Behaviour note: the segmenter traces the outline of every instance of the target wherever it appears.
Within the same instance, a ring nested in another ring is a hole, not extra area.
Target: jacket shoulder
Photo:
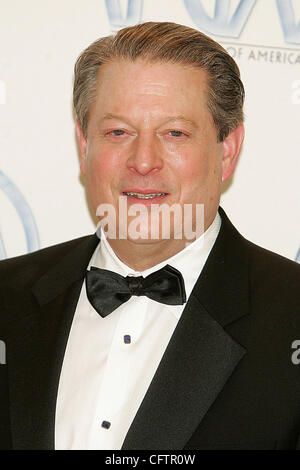
[[[290,276],[296,279],[300,280],[300,264],[285,257],[255,244],[247,240],[246,241],[248,246],[249,254],[249,258],[251,267],[256,270],[256,274],[266,275],[268,273],[273,277],[285,278]]]
[[[71,240],[38,250],[34,252],[0,261],[0,279],[2,287],[10,285],[12,282],[16,285],[20,286],[34,283],[42,274],[56,264],[57,264],[60,259],[83,242],[90,239],[95,235],[89,235]]]
[[[300,317],[300,264],[293,261],[278,254],[256,245],[251,242],[247,241],[249,257],[249,279],[253,304],[263,299],[264,309],[273,308],[274,311],[288,312],[299,321]]]

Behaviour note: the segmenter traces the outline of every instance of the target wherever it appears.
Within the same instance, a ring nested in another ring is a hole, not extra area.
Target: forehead
[[[188,65],[157,62],[147,62],[143,60],[130,61],[121,59],[102,65],[98,71],[96,95],[93,107],[97,107],[98,111],[115,112],[121,107],[130,112],[133,106],[142,106],[143,110],[167,107],[169,112],[181,110],[181,112],[191,112],[206,108],[207,74],[205,70]]]

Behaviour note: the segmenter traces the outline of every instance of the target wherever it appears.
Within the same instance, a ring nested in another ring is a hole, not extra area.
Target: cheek
[[[199,152],[192,157],[191,154],[187,157],[184,163],[178,167],[178,174],[182,183],[182,192],[192,195],[197,198],[200,197],[206,197],[212,196],[217,192],[220,185],[221,184],[222,172],[221,160],[218,152],[213,153],[209,152],[200,154]]]
[[[193,190],[203,185],[203,182],[208,178],[210,167],[209,169],[208,158],[200,154],[193,156],[190,153],[180,167],[178,169],[178,174],[180,178],[187,190]]]
[[[97,187],[102,186],[109,185],[119,172],[119,164],[120,160],[117,155],[112,155],[108,152],[96,150],[91,149],[87,154],[86,165],[86,175],[87,179],[91,182]]]

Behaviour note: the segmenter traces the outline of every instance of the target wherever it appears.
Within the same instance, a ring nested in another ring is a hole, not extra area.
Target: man
[[[6,365],[1,367],[1,444],[3,448],[28,449],[293,449],[299,447],[300,419],[300,377],[293,346],[300,335],[299,265],[245,241],[219,206],[222,183],[233,174],[243,139],[243,107],[244,92],[237,65],[221,46],[198,31],[171,23],[146,23],[120,30],[116,36],[99,39],[82,53],[75,66],[74,102],[82,171],[91,203],[100,220],[98,235],[81,238],[1,263],[1,336],[7,347]],[[166,212],[170,222],[168,236],[163,235],[164,212],[155,219],[152,208],[180,208],[183,218],[176,217],[175,210]],[[199,206],[204,209],[203,234],[198,231]],[[113,207],[115,218],[105,219],[105,211]],[[189,223],[192,237],[181,227]],[[136,208],[141,214],[135,225]]]

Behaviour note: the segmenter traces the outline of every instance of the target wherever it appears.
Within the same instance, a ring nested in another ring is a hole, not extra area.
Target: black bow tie
[[[151,274],[145,278],[141,276],[137,277],[129,276],[124,277],[111,271],[92,267],[86,274],[86,286],[87,296],[90,302],[95,309],[102,317],[106,316],[118,307],[123,303],[129,300],[132,295],[138,296],[145,295],[151,299],[164,304],[173,305],[178,305],[186,303],[186,296],[183,277],[179,271],[167,264],[165,267]]]

